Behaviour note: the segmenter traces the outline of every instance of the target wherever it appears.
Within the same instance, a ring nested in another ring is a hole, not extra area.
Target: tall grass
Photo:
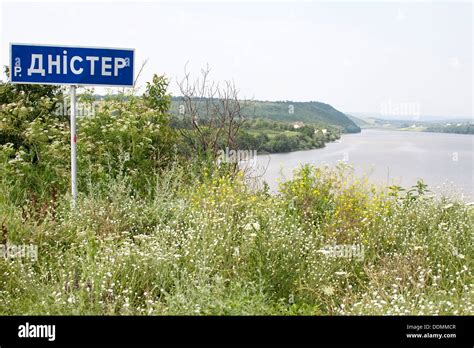
[[[264,190],[249,189],[242,174],[230,175],[210,169],[191,175],[188,164],[177,163],[149,178],[150,192],[137,195],[132,181],[126,174],[104,180],[99,188],[92,185],[79,198],[75,209],[71,209],[68,194],[59,194],[46,204],[30,202],[21,207],[5,198],[13,188],[2,182],[0,205],[3,242],[11,244],[33,244],[38,246],[38,261],[25,258],[0,259],[0,314],[224,314],[342,315],[352,314],[474,314],[474,286],[472,270],[474,210],[461,202],[431,197],[423,187],[406,195],[396,189],[378,189],[363,179],[354,178],[350,169],[342,165],[334,169],[307,166],[300,169],[293,180],[283,184],[278,195],[270,195]],[[336,245],[356,245],[364,250],[363,257],[330,257],[324,248]]]

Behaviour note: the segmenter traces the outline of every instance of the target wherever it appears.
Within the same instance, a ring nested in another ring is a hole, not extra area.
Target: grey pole
[[[72,207],[74,207],[76,202],[77,194],[77,151],[76,144],[77,146],[76,123],[76,86],[70,86],[71,110],[70,120],[71,152],[71,179]]]

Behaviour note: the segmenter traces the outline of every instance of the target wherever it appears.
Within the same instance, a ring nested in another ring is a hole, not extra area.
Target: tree
[[[169,111],[171,104],[171,96],[167,93],[167,89],[170,82],[163,76],[159,76],[154,74],[151,82],[147,82],[146,89],[143,97],[146,106],[160,113],[166,113]]]
[[[62,117],[65,122],[63,115],[55,112],[59,103],[63,102],[63,90],[57,86],[43,85],[15,84],[0,82],[0,145],[11,143],[16,150],[22,147],[29,149],[32,145],[31,141],[28,139],[26,131],[31,122],[39,120],[46,123]],[[9,77],[9,69],[5,66],[5,74]]]
[[[191,80],[190,73],[185,70],[185,77],[179,82],[179,86],[182,97],[183,109],[180,113],[182,118],[183,124],[191,124],[191,132],[185,127],[180,129],[181,134],[187,141],[196,153],[216,158],[219,150],[226,148],[230,150],[238,150],[239,145],[237,140],[237,136],[241,127],[248,118],[250,111],[251,101],[239,99],[238,91],[233,82],[229,81],[225,81],[221,84],[209,81],[210,68],[208,67],[201,71],[201,77],[193,81]]]

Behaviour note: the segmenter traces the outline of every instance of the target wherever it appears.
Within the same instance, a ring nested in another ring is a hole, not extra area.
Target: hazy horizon
[[[107,3],[10,2],[3,1],[0,7],[1,28],[0,43],[2,48],[0,57],[1,65],[8,65],[9,42],[47,44],[135,48],[137,72],[143,61],[148,60],[139,81],[142,86],[154,73],[163,74],[171,79],[170,92],[176,96],[180,94],[175,81],[183,76],[184,65],[196,77],[207,63],[211,68],[211,78],[215,80],[233,80],[240,90],[240,97],[277,101],[317,101],[329,104],[346,113],[381,113],[385,109],[389,114],[394,110],[409,110],[412,115],[430,115],[447,119],[473,118],[472,92],[472,2],[451,3],[429,2],[406,3],[310,2],[222,3],[161,2]],[[96,88],[98,95],[106,91],[102,88]]]

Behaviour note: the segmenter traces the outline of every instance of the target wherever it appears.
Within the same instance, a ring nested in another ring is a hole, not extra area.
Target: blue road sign
[[[127,86],[132,86],[134,81],[134,49],[96,48],[18,44],[10,44],[10,82],[14,83],[33,84],[78,85]]]

